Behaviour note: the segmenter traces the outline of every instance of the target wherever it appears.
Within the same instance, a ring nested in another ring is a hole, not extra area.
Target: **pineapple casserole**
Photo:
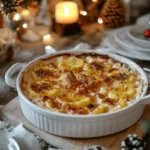
[[[111,112],[121,109],[129,105],[135,101],[140,97],[142,90],[142,82],[140,74],[131,69],[128,65],[109,57],[106,55],[100,55],[93,53],[87,54],[62,54],[39,60],[32,65],[23,75],[21,86],[23,92],[26,97],[35,104],[45,109],[57,112],[69,114],[85,115],[96,114],[100,114],[104,113]]]

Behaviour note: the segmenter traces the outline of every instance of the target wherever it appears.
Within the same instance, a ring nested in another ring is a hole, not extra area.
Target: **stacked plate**
[[[140,25],[130,26],[124,27],[116,30],[108,36],[105,40],[107,46],[113,49],[114,52],[127,57],[135,59],[150,61],[150,38],[146,38],[144,35],[144,31],[149,27],[145,26],[138,24]]]

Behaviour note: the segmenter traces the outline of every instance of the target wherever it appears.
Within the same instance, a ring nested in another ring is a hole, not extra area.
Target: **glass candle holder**
[[[6,23],[9,29],[13,32],[14,44],[14,49],[18,49],[17,36],[17,29],[19,26],[21,22],[21,18],[19,14],[18,13],[14,14],[16,15],[10,16],[10,18],[6,18]]]
[[[53,4],[55,3],[51,2],[49,5],[52,5],[52,3],[54,8],[51,10],[50,8],[50,13],[52,20],[51,18],[52,23],[51,27],[51,31],[56,33],[62,36],[70,35],[75,34],[80,32],[80,26],[78,22],[79,20],[79,5],[75,1],[71,1],[67,0],[69,1],[57,1],[57,3]]]

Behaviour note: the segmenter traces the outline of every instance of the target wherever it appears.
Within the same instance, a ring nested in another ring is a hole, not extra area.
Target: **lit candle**
[[[55,12],[55,18],[57,23],[66,24],[70,24],[75,23],[77,22],[79,18],[78,5],[74,2],[67,1],[65,2],[61,2],[57,4],[56,3]]]
[[[97,0],[92,0],[93,2],[97,2]]]
[[[50,45],[50,44],[52,40],[52,38],[50,34],[46,34],[48,35],[43,36],[43,44],[46,45]]]

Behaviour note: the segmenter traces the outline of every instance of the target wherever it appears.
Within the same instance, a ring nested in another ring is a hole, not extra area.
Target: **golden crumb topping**
[[[140,74],[132,70],[128,65],[115,60],[105,55],[91,54],[83,54],[79,55],[67,54],[62,55],[58,55],[44,59],[42,59],[33,64],[23,75],[22,82],[22,88],[23,92],[27,98],[37,105],[43,108],[58,112],[70,114],[98,114],[115,111],[127,106],[132,103],[141,95],[142,87],[142,83]]]

